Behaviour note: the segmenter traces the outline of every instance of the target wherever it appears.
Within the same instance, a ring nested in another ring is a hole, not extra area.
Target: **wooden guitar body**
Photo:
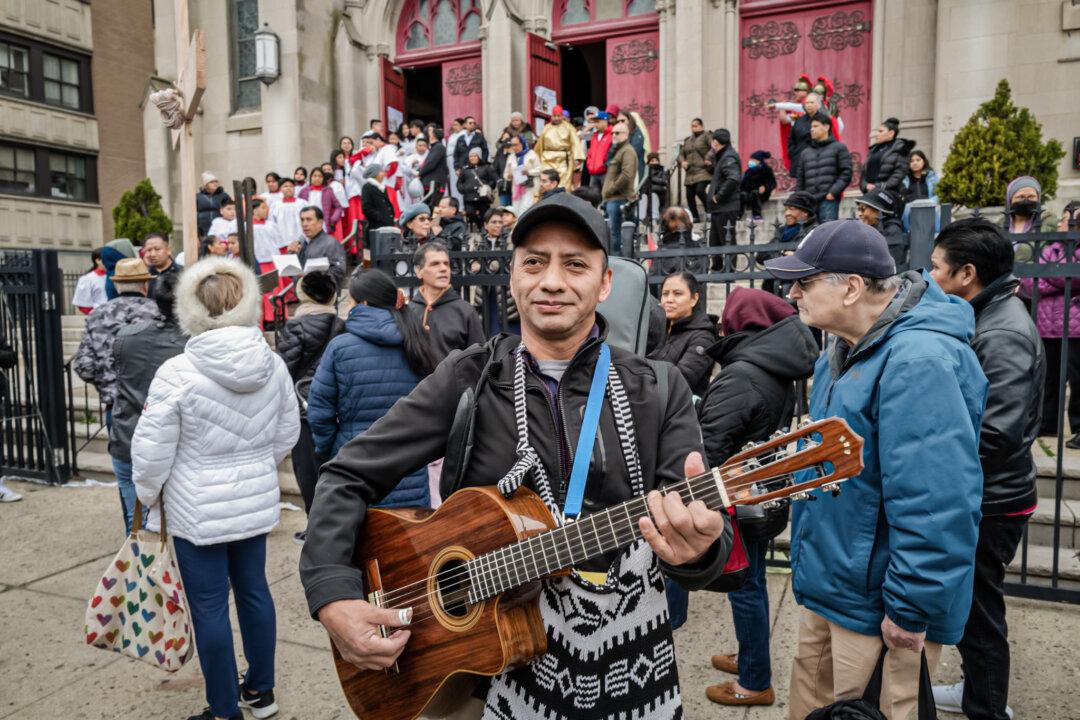
[[[344,694],[357,717],[366,720],[401,720],[424,714],[437,718],[455,709],[462,692],[469,692],[477,675],[492,676],[546,652],[546,636],[537,601],[536,585],[531,593],[506,594],[466,607],[454,607],[454,603],[440,602],[453,587],[438,589],[434,580],[412,585],[419,578],[428,578],[443,570],[444,576],[459,563],[554,528],[554,521],[538,495],[522,487],[508,500],[494,487],[460,489],[435,511],[369,508],[356,546],[355,565],[364,573],[366,593],[384,590],[391,594],[386,607],[413,607],[412,635],[397,662],[397,668],[384,671],[361,670],[343,660],[334,647],[335,663]],[[397,588],[411,587],[406,596],[399,596]]]

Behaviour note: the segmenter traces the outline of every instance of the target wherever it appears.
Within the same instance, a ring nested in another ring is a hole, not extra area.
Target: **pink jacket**
[[[1040,277],[1038,281],[1038,304],[1036,312],[1036,324],[1041,338],[1061,338],[1065,306],[1064,292],[1066,279],[1061,277]],[[1068,338],[1080,338],[1080,278],[1071,280],[1071,302]],[[1060,243],[1052,243],[1043,249],[1040,259],[1040,264],[1054,264],[1063,263],[1065,259],[1064,246]],[[1033,292],[1033,282],[1036,278],[1024,278],[1021,282],[1019,294],[1026,299],[1031,299]],[[1074,262],[1080,263],[1080,248],[1074,251]]]

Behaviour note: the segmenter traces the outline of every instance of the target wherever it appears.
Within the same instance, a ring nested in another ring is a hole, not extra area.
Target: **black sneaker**
[[[214,720],[215,717],[208,707],[203,710],[203,712],[198,715],[191,716],[186,720]],[[230,720],[244,720],[241,713],[230,718]]]
[[[269,690],[264,692],[248,692],[241,684],[239,703],[240,707],[251,711],[252,715],[259,720],[273,716],[278,712],[278,707],[276,703],[273,690]]]

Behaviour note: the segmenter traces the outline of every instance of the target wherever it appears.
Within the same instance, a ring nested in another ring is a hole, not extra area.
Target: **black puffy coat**
[[[707,349],[716,341],[716,320],[701,311],[696,311],[687,317],[671,323],[666,337],[661,345],[648,355],[649,359],[667,361],[678,367],[694,395],[702,396],[707,388],[713,361],[707,354]]]
[[[811,377],[819,352],[812,334],[797,316],[791,316],[764,330],[748,330],[723,337],[706,351],[721,367],[721,371],[709,387],[698,408],[708,467],[720,466],[747,443],[765,441],[774,431],[791,425],[796,401],[795,381]],[[787,524],[787,514],[787,509],[754,514],[756,521],[740,513],[740,528],[748,537],[761,541],[779,534]]]
[[[480,196],[480,185],[487,185],[491,190],[486,199],[490,203],[495,196],[494,190],[499,178],[491,164],[482,162],[476,166],[468,165],[463,167],[457,181],[457,189],[461,194],[466,204],[475,204],[480,203],[485,199]]]
[[[223,202],[231,198],[220,185],[214,193],[207,193],[204,188],[197,193],[197,227],[200,236],[205,236],[208,232],[213,219],[220,216],[220,208]]]
[[[440,219],[440,231],[435,239],[443,243],[450,251],[459,251],[467,249],[469,237],[468,229],[464,219],[459,214],[449,218]]]
[[[863,166],[859,187],[864,194],[868,191],[868,183],[873,183],[876,189],[887,189],[899,195],[902,191],[903,181],[909,170],[908,156],[915,145],[914,141],[896,137],[893,141],[872,145],[869,149],[866,162]]]
[[[741,160],[732,146],[728,145],[717,155],[713,162],[713,173],[709,193],[709,213],[731,213],[740,211],[740,202],[739,187],[742,176]]]
[[[1046,364],[1045,352],[1036,327],[1023,303],[1016,295],[1017,279],[1010,273],[992,282],[971,301],[976,320],[975,335],[971,343],[989,383],[986,404],[981,426],[979,453],[984,475],[982,515],[1001,515],[1026,510],[1036,504],[1036,470],[1031,448],[1040,428]]]
[[[809,192],[821,203],[830,192],[837,201],[852,179],[853,169],[851,155],[846,145],[828,136],[823,142],[814,141],[802,151],[799,161],[796,189]]]
[[[346,329],[344,321],[333,312],[313,312],[290,318],[284,326],[275,347],[285,362],[294,383],[304,379],[312,378],[328,342]]]

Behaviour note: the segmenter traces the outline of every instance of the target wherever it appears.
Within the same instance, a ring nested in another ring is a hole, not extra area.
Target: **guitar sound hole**
[[[437,586],[440,604],[448,615],[459,618],[464,617],[468,611],[467,601],[470,584],[464,561],[453,559],[445,563],[437,574]]]

